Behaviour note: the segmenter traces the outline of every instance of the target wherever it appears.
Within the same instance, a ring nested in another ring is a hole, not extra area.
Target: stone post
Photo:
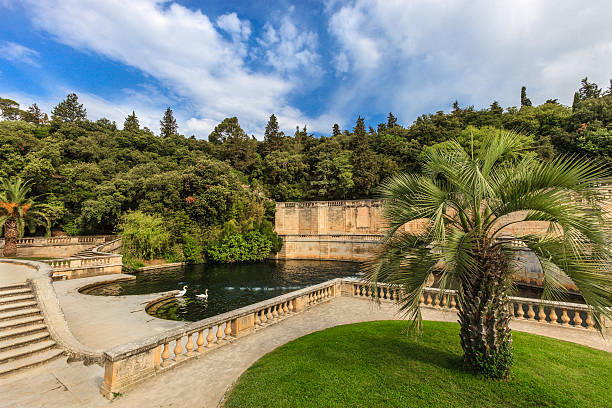
[[[105,369],[104,380],[101,388],[101,392],[106,398],[111,399],[115,398],[118,394],[123,392],[131,387],[147,378],[154,376],[156,372],[156,368],[160,365],[161,351],[161,346],[158,346],[144,352],[132,355],[126,358],[116,361],[112,361],[110,356],[105,353]]]

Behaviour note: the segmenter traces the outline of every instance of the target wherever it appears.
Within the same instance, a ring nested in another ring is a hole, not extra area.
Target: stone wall
[[[69,236],[65,237],[30,237],[18,239],[17,253],[16,257],[35,258],[65,258],[103,243],[116,238],[112,236]],[[4,239],[0,239],[0,254],[4,246]]]

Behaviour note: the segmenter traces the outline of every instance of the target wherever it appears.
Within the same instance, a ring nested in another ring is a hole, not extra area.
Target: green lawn
[[[590,407],[612,407],[612,354],[570,343],[514,331],[515,363],[510,381],[491,381],[462,370],[458,323],[424,322],[423,339],[419,343],[402,334],[407,323],[396,321],[380,321],[341,326],[314,333],[291,342],[266,355],[244,373],[227,399],[225,407],[301,407]]]

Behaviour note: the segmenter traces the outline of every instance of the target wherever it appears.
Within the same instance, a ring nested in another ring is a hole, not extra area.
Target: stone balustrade
[[[589,330],[595,330],[596,323],[588,306],[582,304],[516,297],[510,297],[513,318],[517,320],[524,320],[547,324],[563,326]],[[425,288],[419,302],[421,307],[425,307],[455,311],[457,304],[456,291],[452,290],[442,291],[436,288]],[[395,301],[400,295],[397,288],[384,284],[380,284],[374,289],[369,285],[363,282],[353,282],[351,292],[354,297],[377,298],[383,301]],[[377,291],[376,295],[373,290]]]
[[[157,375],[190,359],[204,357],[208,351],[228,344],[236,339],[255,331],[261,330],[322,302],[330,301],[339,296],[348,296],[366,299],[377,299],[387,302],[401,301],[402,293],[399,288],[381,283],[375,288],[363,281],[338,278],[216,316],[188,324],[145,339],[139,343],[128,343],[104,352],[105,376],[101,391],[108,399],[123,392],[142,380]],[[515,297],[511,297],[514,318],[546,324],[583,330],[595,330],[595,322],[587,306],[580,304],[545,301]],[[457,293],[451,290],[445,291],[435,288],[425,288],[420,301],[421,307],[448,310],[453,313],[457,311]],[[165,302],[171,294],[159,299]]]
[[[33,237],[17,238],[17,245],[27,246],[28,245],[45,245],[68,244],[90,244],[94,245],[97,243],[103,242],[109,238],[109,236],[100,235],[102,236],[67,236],[45,237]],[[4,239],[0,239],[0,247],[4,247]]]
[[[341,278],[329,281],[216,316],[189,324],[146,339],[140,344],[131,343],[114,348],[104,353],[105,364],[105,376],[101,391],[109,399],[139,382],[191,359],[205,356],[208,351],[230,343],[232,340],[254,331],[263,329],[299,312],[340,295]]]

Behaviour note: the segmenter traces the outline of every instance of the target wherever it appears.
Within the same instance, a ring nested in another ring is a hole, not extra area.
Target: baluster
[[[542,323],[546,323],[546,314],[544,308],[544,307],[541,303],[538,307],[539,310],[538,315],[539,321]]]
[[[161,366],[164,367],[168,366],[169,365],[173,363],[168,359],[170,358],[169,343],[166,343],[165,342],[163,351],[161,355],[162,363],[161,361]]]
[[[449,295],[445,295],[443,296],[442,297],[441,302],[440,304],[442,308],[446,308],[447,300],[447,296]]]
[[[272,306],[272,314],[274,319],[277,319],[279,315],[278,314],[277,308],[276,305],[274,306]]]
[[[392,288],[388,288],[389,300],[393,301],[394,299],[394,290]]]
[[[260,317],[261,325],[264,325],[265,324],[267,319],[266,316],[265,309],[263,309],[259,311],[259,312]]]
[[[533,309],[533,305],[531,304],[529,304],[528,307],[528,313],[527,311],[528,320],[535,320],[535,313]]]
[[[439,308],[440,301],[439,299],[440,295],[438,294],[434,294],[434,306],[435,308]]]
[[[288,303],[288,307],[289,313],[293,313],[294,308],[293,305],[293,301],[289,301]]]
[[[289,307],[288,309],[287,303],[290,303],[288,302],[284,302],[283,305],[283,311],[285,316],[287,316],[287,315],[289,311]]]
[[[567,309],[565,308],[563,308],[562,311],[561,322],[562,320],[561,325],[568,325],[569,321],[570,321],[569,317],[567,313]]]
[[[225,333],[225,337],[228,341],[229,340],[231,333],[231,321],[229,321],[226,324]]]
[[[582,328],[582,321],[579,310],[575,310],[573,321],[573,323],[575,327]]]
[[[259,312],[255,312],[253,315],[254,321],[254,326],[260,326],[261,324],[259,320]]]
[[[428,293],[427,296],[426,301],[426,305],[431,305],[432,303],[432,298],[430,293]]]
[[[451,300],[450,305],[452,310],[456,310],[456,302],[455,295],[451,295]]]
[[[271,307],[266,308],[267,312],[266,316],[268,321],[271,321],[273,318],[274,317],[272,313]]]
[[[549,314],[550,320],[549,324],[555,324],[559,323],[557,321],[558,317],[556,314],[555,308],[553,307],[552,306]]]
[[[196,342],[197,346],[197,350],[200,354],[201,353],[204,351],[204,346],[203,348],[204,343],[204,339],[203,332],[205,330],[200,330],[198,333],[198,337]]]
[[[174,350],[175,357],[174,360],[178,362],[179,361],[185,358],[184,357],[182,354],[183,350],[183,348],[181,342],[181,337],[180,337],[176,340]]]
[[[365,297],[369,297],[369,288],[367,285],[365,288]]]
[[[523,306],[521,303],[517,303],[517,309],[516,316],[518,319],[522,319],[524,315]]]
[[[189,357],[193,355],[193,353],[192,351],[194,347],[193,338],[192,340],[193,334],[193,333],[187,335],[188,340],[185,349],[186,347],[186,353],[185,355]]]
[[[421,305],[421,306],[425,304],[425,299],[424,294],[422,291],[421,296],[419,301],[419,305]]]
[[[590,311],[587,311],[587,317],[585,321],[586,325],[587,325],[587,329],[592,330],[594,330],[594,327],[595,323],[593,319]]]
[[[216,335],[217,341],[216,343],[219,344],[222,342],[224,334],[221,323],[218,323],[217,328],[218,326]]]

